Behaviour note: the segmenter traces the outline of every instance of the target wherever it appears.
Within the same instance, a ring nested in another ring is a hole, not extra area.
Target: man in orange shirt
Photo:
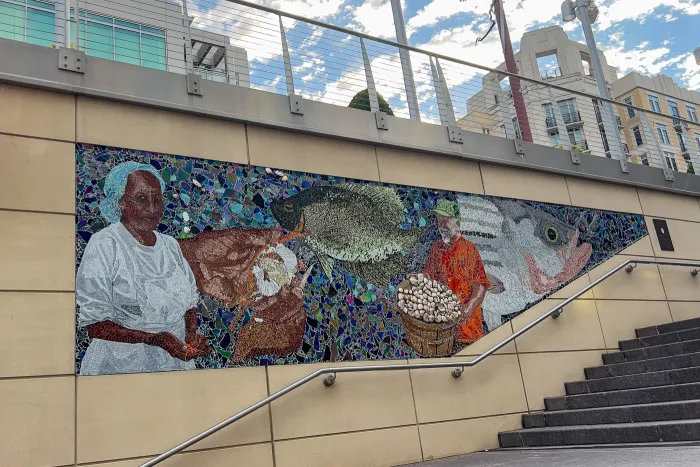
[[[427,276],[449,287],[458,297],[462,303],[460,324],[457,329],[457,341],[464,343],[472,343],[484,335],[482,321],[482,313],[481,304],[490,285],[480,254],[474,244],[462,236],[459,227],[459,209],[455,203],[445,199],[439,199],[433,212],[436,216],[438,227],[442,238],[433,243],[424,271]]]

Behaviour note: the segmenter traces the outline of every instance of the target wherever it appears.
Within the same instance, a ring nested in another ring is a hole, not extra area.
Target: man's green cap
[[[436,206],[433,210],[433,213],[437,215],[453,217],[459,219],[460,215],[459,209],[455,203],[446,199],[438,199]]]

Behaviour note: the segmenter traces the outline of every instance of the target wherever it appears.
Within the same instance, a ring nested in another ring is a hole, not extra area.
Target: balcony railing
[[[630,154],[628,145],[626,143],[622,143],[623,151],[623,152],[625,155],[629,155]]]
[[[575,140],[571,142],[572,147],[577,146],[585,151],[589,151],[589,146],[586,140],[584,139],[575,139]]]
[[[684,153],[688,153],[688,150],[686,145],[684,141],[682,139],[678,142],[680,143],[681,152]]]
[[[584,76],[588,76],[595,77],[591,68],[588,64],[584,63],[583,66]]]
[[[594,109],[596,117],[597,123],[599,124],[603,124],[602,114],[598,105],[594,105]],[[621,119],[619,116],[615,116],[615,120],[618,127],[623,127]]]
[[[566,125],[574,124],[582,122],[581,116],[579,111],[570,111],[572,112],[564,113],[563,112],[562,117]]]
[[[562,72],[560,67],[557,67],[546,70],[542,70],[540,73],[541,78],[544,79],[550,79],[560,77],[562,76]]]
[[[546,123],[546,128],[548,129],[557,128],[557,123],[555,117],[546,117],[545,121]]]

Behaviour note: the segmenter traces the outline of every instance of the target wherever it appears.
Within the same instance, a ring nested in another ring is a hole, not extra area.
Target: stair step
[[[559,426],[612,424],[693,419],[700,419],[700,400],[689,400],[687,401],[678,401],[597,408],[577,410],[570,410],[551,412],[542,412],[522,415],[523,429]]]
[[[666,324],[641,328],[636,330],[636,336],[639,338],[647,337],[662,334],[700,327],[700,318],[694,318],[692,319],[684,320]]]
[[[595,425],[580,425],[561,427],[532,428],[499,433],[499,443],[502,448],[544,446],[639,443],[679,441],[693,441],[700,440],[700,420],[681,420]]]
[[[620,390],[545,398],[544,402],[547,411],[553,411],[572,410],[625,405],[648,404],[652,403],[687,400],[700,399],[700,382],[690,383]]]
[[[584,370],[586,378],[590,380],[595,379],[636,374],[650,372],[700,366],[700,352],[668,357],[616,364],[585,368]]]
[[[673,370],[668,370],[656,372],[641,373],[637,374],[572,382],[565,382],[566,395],[572,395],[640,388],[697,382],[700,382],[700,366]]]
[[[691,353],[695,353],[700,351],[700,339],[666,344],[631,350],[602,354],[604,365],[613,364],[653,359]]]
[[[643,337],[635,339],[619,341],[619,347],[621,351],[637,349],[653,346],[700,339],[700,327],[655,335],[647,337]]]

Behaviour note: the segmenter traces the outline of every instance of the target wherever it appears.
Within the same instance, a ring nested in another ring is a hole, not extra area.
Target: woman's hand
[[[210,354],[212,350],[207,338],[200,334],[195,333],[186,335],[186,344],[188,344],[199,352],[198,356],[206,356]]]
[[[162,348],[173,357],[185,361],[191,360],[202,355],[202,351],[198,349],[192,350],[183,342],[170,332],[160,332],[153,335],[149,340],[148,344]]]

